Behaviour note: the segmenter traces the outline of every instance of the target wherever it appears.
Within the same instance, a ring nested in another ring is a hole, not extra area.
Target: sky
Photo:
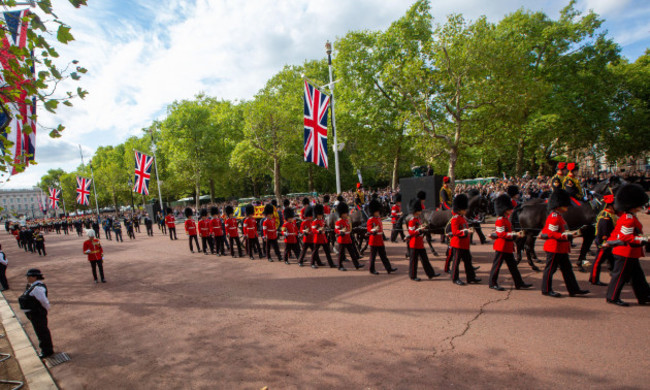
[[[54,115],[40,109],[39,122],[52,128],[61,122],[67,127],[60,139],[50,139],[44,129],[37,133],[36,164],[21,174],[0,178],[0,188],[27,188],[33,186],[50,169],[74,170],[80,163],[79,144],[87,160],[98,146],[119,144],[131,135],[137,135],[154,120],[164,118],[167,106],[174,101],[191,98],[200,92],[222,99],[249,99],[277,72],[286,64],[301,64],[304,60],[324,58],[324,42],[343,36],[349,30],[383,30],[405,13],[413,2],[409,0],[124,0],[88,0],[88,6],[76,10],[65,0],[53,0],[55,13],[72,28],[76,41],[57,47],[62,59],[79,61],[89,71],[80,81],[59,86],[63,90],[75,90],[79,85],[90,93],[84,100],[75,99],[73,108],[63,107]],[[578,0],[576,8],[584,12],[592,10],[605,19],[604,27],[622,49],[622,55],[633,61],[650,47],[650,0]],[[470,20],[485,14],[493,22],[520,8],[543,11],[554,19],[569,1],[551,0],[431,0],[434,22],[443,22],[448,14],[461,13]]]

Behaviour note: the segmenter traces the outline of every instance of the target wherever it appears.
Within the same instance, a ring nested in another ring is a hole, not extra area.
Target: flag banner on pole
[[[143,195],[149,195],[148,187],[151,175],[151,171],[153,163],[154,158],[143,153],[135,150],[135,175],[134,182],[133,191],[139,193]]]
[[[32,65],[31,70],[32,76],[28,78],[21,74],[13,74],[14,79],[10,86],[0,71],[0,88],[3,92],[0,96],[5,107],[6,111],[0,109],[0,124],[9,123],[2,131],[2,135],[13,144],[11,147],[0,144],[3,154],[12,156],[15,164],[23,163],[27,166],[29,162],[34,160],[35,149],[36,123],[35,117],[36,111],[36,97],[28,96],[23,85],[34,82],[34,70]],[[4,72],[10,70],[10,61],[16,61],[20,64],[25,62],[25,57],[17,58],[10,48],[15,47],[22,49],[26,47],[28,28],[28,22],[25,18],[30,14],[28,9],[20,11],[3,12],[0,21],[0,29],[4,30],[5,34],[0,43],[0,66]],[[14,167],[11,172],[12,175],[19,173]]]
[[[49,206],[50,208],[55,210],[59,209],[59,205],[58,203],[60,199],[61,191],[60,189],[52,188],[50,186],[49,191],[49,198],[48,196],[49,202]]]
[[[42,194],[38,196],[39,202],[39,207],[40,211],[45,215],[48,209],[47,206],[47,199],[45,195],[43,194]]]
[[[87,206],[91,204],[89,199],[92,180],[90,179],[77,176],[77,203],[83,205]]]
[[[305,80],[304,99],[304,161],[316,164],[327,169],[328,168],[327,145],[327,120],[330,101],[330,97],[317,89]]]

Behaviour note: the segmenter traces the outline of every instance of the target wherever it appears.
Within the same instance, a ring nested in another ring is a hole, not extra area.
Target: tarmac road
[[[93,284],[90,267],[82,250],[82,237],[47,235],[47,258],[20,251],[9,233],[0,233],[0,239],[9,260],[8,276],[12,290],[5,292],[14,310],[25,283],[24,272],[34,266],[43,271],[53,305],[49,317],[56,351],[66,351],[72,360],[51,369],[62,389],[258,389],[268,385],[270,389],[424,389],[447,388],[470,389],[513,388],[548,389],[647,389],[650,378],[648,318],[650,307],[637,305],[630,286],[626,286],[622,297],[633,305],[625,309],[605,303],[605,287],[589,286],[586,273],[576,273],[581,287],[593,290],[587,297],[554,299],[540,295],[541,275],[523,262],[519,265],[525,280],[534,284],[534,289],[499,292],[488,289],[487,281],[493,254],[491,243],[471,247],[482,284],[458,287],[445,275],[428,281],[420,267],[418,274],[425,279],[418,284],[409,280],[403,244],[388,244],[388,254],[399,271],[388,276],[379,262],[380,276],[370,275],[367,270],[341,272],[335,269],[300,267],[283,263],[190,254],[184,233],[173,243],[154,227],[155,237],[147,237],[143,228],[135,241],[104,241],[107,284]],[[512,281],[504,264],[499,284],[511,289]],[[559,271],[554,279],[556,291],[566,293]],[[431,261],[437,272],[442,272],[442,256]],[[650,231],[650,217],[643,215],[640,220]],[[443,246],[436,241],[437,252],[444,254]],[[650,271],[647,260],[642,261],[647,275]],[[27,326],[31,339],[36,342],[31,326]],[[606,269],[601,280],[610,281]],[[543,258],[540,242],[536,251]],[[493,230],[488,223],[483,231]]]

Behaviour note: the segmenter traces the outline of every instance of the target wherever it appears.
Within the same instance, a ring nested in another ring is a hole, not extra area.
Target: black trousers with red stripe
[[[497,285],[498,285],[498,278],[501,267],[504,261],[505,261],[508,268],[511,274],[516,288],[521,287],[524,283],[521,275],[518,269],[516,260],[513,253],[508,253],[496,251],[495,256],[490,274],[489,286],[491,287]]]
[[[435,274],[435,272],[429,261],[426,251],[426,249],[422,248],[417,249],[411,248],[410,250],[409,277],[414,280],[417,276],[418,262],[418,258],[421,263],[427,277],[432,278]]]
[[[280,250],[279,248],[277,239],[268,239],[268,237],[265,243],[266,248],[265,249],[267,256],[268,259],[271,259],[271,250],[273,250],[277,256],[278,262],[281,258]]]
[[[451,248],[451,257],[453,260],[452,269],[451,267],[452,281],[459,280],[459,266],[462,259],[464,265],[467,281],[470,282],[474,281],[476,277],[475,271],[472,264],[472,259],[470,251],[467,249]]]
[[[343,262],[345,258],[345,251],[347,250],[355,267],[358,268],[360,265],[358,261],[359,259],[359,255],[356,250],[353,243],[339,243],[338,266],[343,268]]]
[[[375,266],[376,257],[379,256],[383,264],[386,271],[390,273],[392,269],[392,266],[386,254],[385,246],[371,246],[371,252],[369,261],[370,265],[369,271],[372,273],[376,271]]]
[[[650,289],[643,270],[641,266],[638,258],[626,258],[619,256],[614,256],[615,260],[615,265],[611,280],[608,288],[607,297],[608,300],[615,300],[619,299],[623,287],[627,282],[631,282],[635,296],[640,304],[650,302]]]
[[[290,254],[292,251],[296,259],[298,259],[300,255],[300,247],[298,243],[294,243],[285,243],[285,246],[284,261],[287,262]]]
[[[606,261],[610,264],[610,269],[614,269],[611,266],[613,262],[612,248],[599,248],[599,250],[593,265],[592,271],[591,271],[589,280],[592,284],[600,282],[600,278],[601,268],[604,261]]]
[[[546,264],[543,275],[542,289],[542,293],[548,293],[553,291],[552,284],[553,275],[559,267],[562,273],[565,284],[567,289],[570,294],[577,293],[580,289],[578,284],[569,259],[569,255],[566,253],[560,254],[547,252],[547,257]]]

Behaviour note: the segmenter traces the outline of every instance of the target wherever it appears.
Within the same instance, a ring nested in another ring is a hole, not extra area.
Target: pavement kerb
[[[14,352],[14,357],[18,362],[26,382],[31,390],[57,390],[58,388],[48,369],[38,355],[29,338],[18,319],[16,315],[6,300],[4,294],[0,294],[3,297],[0,300],[0,315],[5,332]]]

